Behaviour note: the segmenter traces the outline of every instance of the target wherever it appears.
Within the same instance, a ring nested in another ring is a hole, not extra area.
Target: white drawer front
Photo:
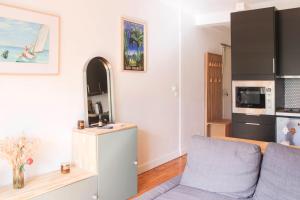
[[[93,200],[98,199],[97,196],[97,177],[95,176],[72,184],[64,187],[44,194],[37,197],[33,198],[33,200]]]

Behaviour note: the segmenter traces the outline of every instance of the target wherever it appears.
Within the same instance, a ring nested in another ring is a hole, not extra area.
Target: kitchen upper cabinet
[[[282,76],[291,76],[300,75],[300,17],[300,8],[293,8],[295,9],[290,9],[277,11],[277,22],[278,44],[278,71],[277,75]]]
[[[276,43],[275,42],[276,38],[275,19],[275,7],[268,8],[231,13],[231,30],[232,52],[232,76],[233,80],[271,80],[275,78]]]

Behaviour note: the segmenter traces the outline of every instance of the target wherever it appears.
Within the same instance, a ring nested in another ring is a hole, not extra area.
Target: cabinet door
[[[261,141],[274,142],[276,133],[275,128],[275,116],[269,116],[265,115],[257,116],[251,116],[240,114],[233,114],[232,121],[232,131],[231,136],[234,137],[246,139],[258,140]]]
[[[98,168],[99,176],[98,183],[99,199],[104,200],[124,200],[135,195],[137,192],[137,150],[137,128],[132,129],[124,130],[99,136],[98,139]]]
[[[246,123],[236,122],[232,124],[232,137],[255,140],[262,141],[271,142],[275,142],[275,134],[276,136],[275,129],[275,125],[273,126],[269,125],[265,125],[257,123],[258,124],[250,123]]]
[[[34,198],[31,200],[90,200],[97,199],[97,177],[95,176],[72,184],[62,188],[49,192]]]
[[[299,67],[300,59],[300,25],[299,27],[300,21],[300,8],[294,8],[296,9],[281,10],[277,12],[277,21],[278,43],[278,76],[287,76],[300,75],[300,65]]]
[[[233,80],[270,80],[274,79],[275,67],[275,57],[276,53],[275,46],[275,7],[268,8],[232,13],[231,16],[231,30],[232,52],[232,76]]]

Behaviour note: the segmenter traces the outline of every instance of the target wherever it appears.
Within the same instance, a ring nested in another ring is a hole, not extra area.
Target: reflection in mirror
[[[89,126],[101,126],[113,122],[113,104],[112,91],[111,68],[109,62],[105,59],[101,57],[95,57],[89,61],[85,69],[85,78],[86,100],[85,98],[86,105],[87,121]]]

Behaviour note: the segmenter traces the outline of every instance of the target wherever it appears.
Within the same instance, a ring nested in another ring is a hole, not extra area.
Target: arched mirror
[[[113,93],[112,89],[113,87],[111,75],[112,74],[111,70],[111,66],[109,62],[105,59],[101,57],[95,57],[90,60],[85,67],[84,74],[84,84],[85,96],[86,94],[85,100],[86,120],[89,127],[96,126],[100,126],[104,125],[108,123],[114,123],[113,102]]]

